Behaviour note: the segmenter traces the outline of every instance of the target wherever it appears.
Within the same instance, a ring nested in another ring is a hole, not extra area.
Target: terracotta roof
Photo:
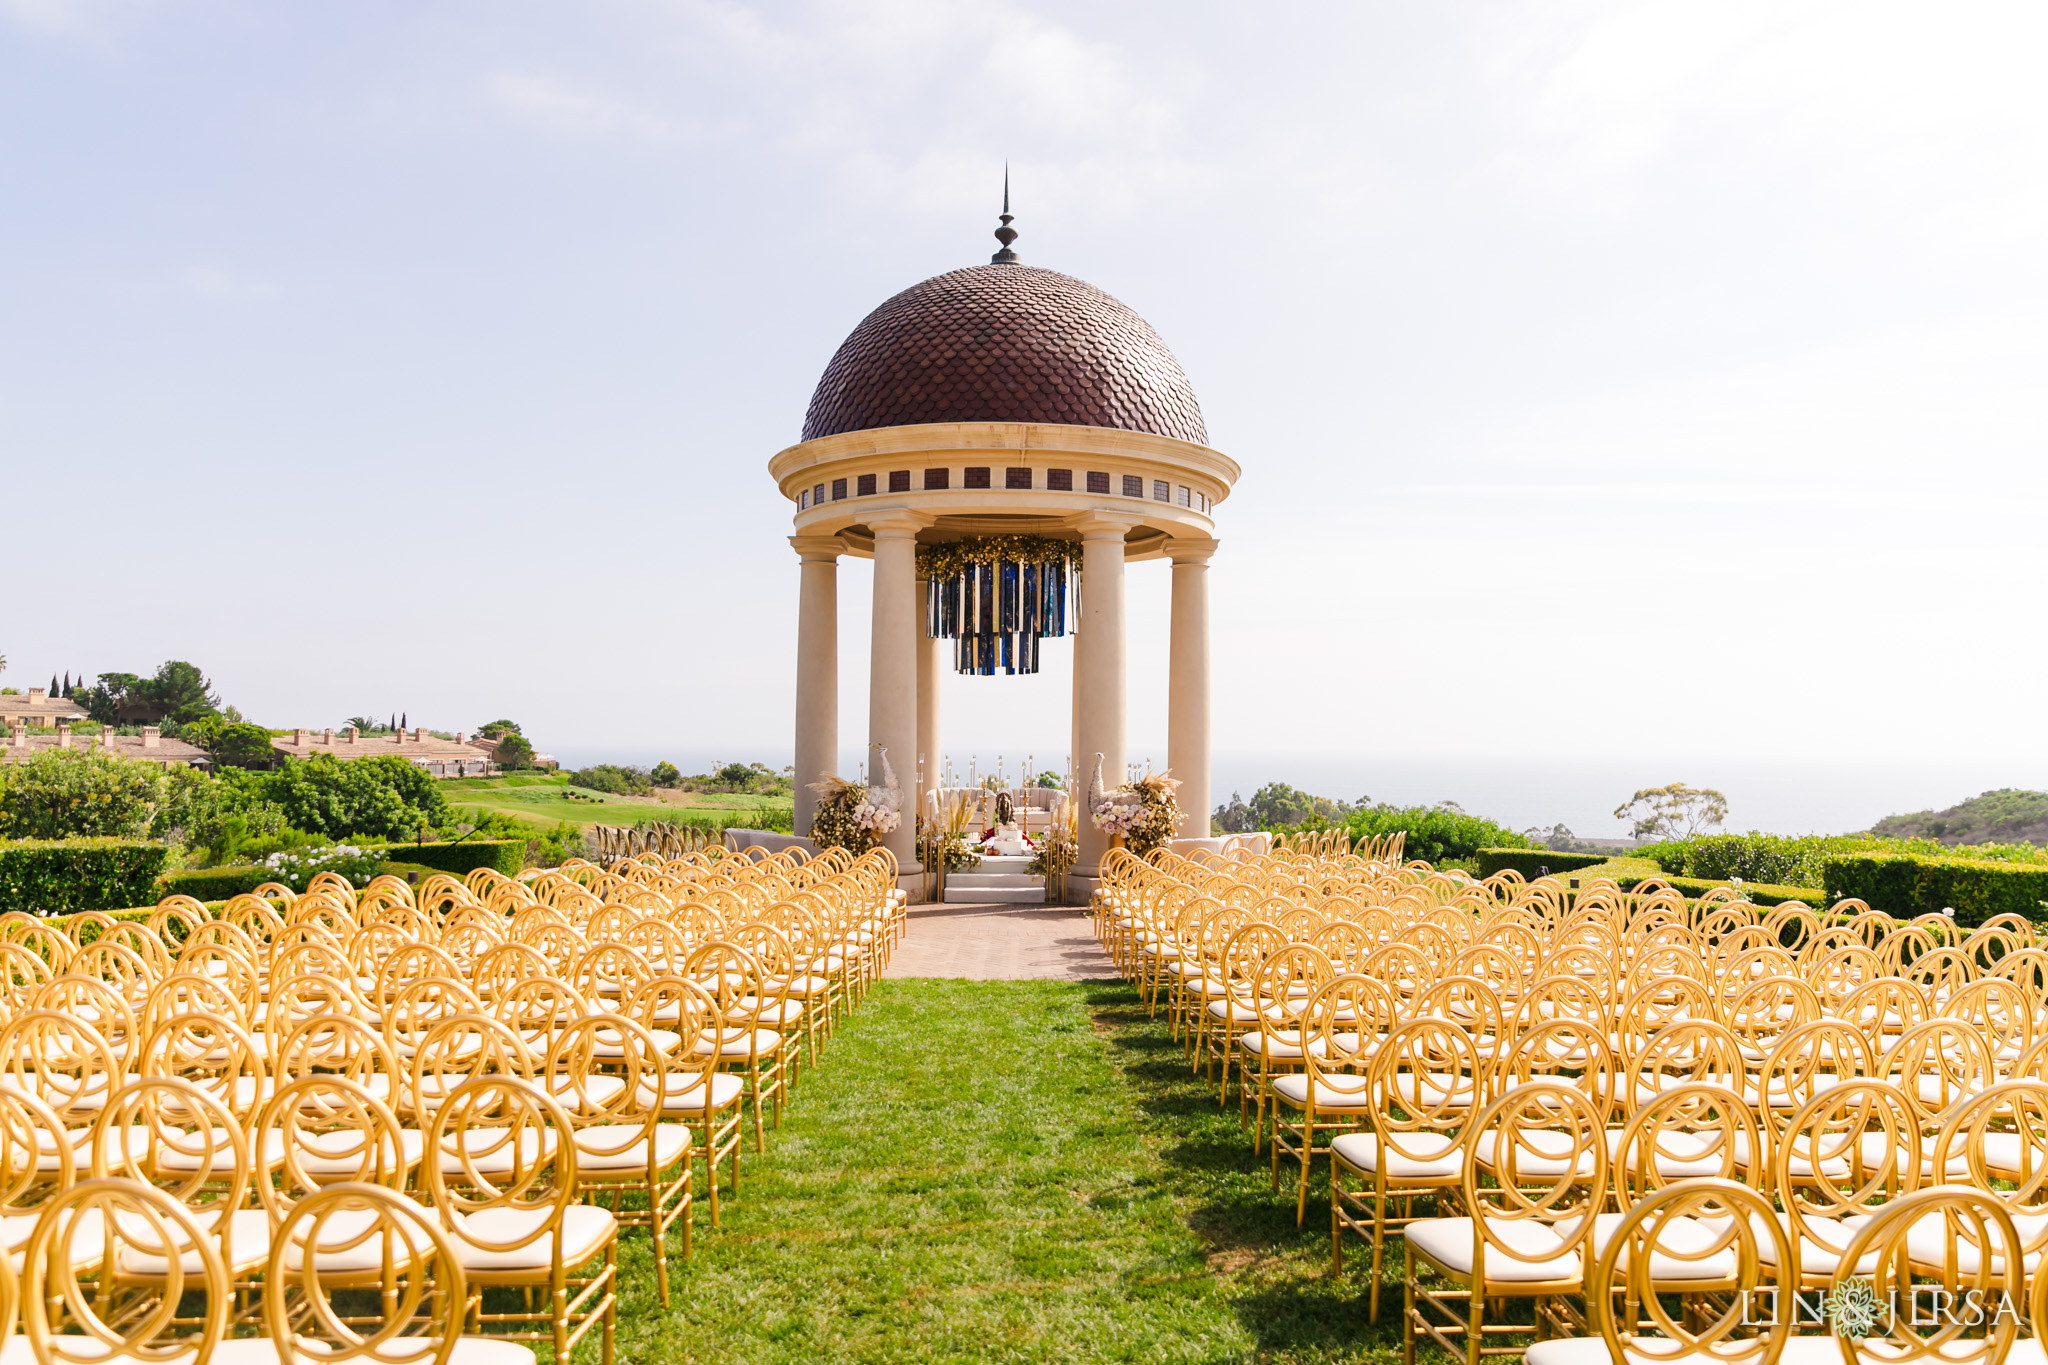
[[[168,738],[158,739],[155,744],[146,747],[141,736],[115,736],[111,751],[122,757],[147,759],[155,762],[207,766],[212,762],[204,750],[185,742]],[[10,761],[59,747],[60,735],[25,735],[26,747],[15,747],[0,736],[0,762]],[[69,748],[81,751],[101,748],[101,739],[96,735],[74,735]]]
[[[315,753],[330,753],[343,760],[381,756],[397,756],[409,760],[461,761],[485,763],[492,761],[489,753],[476,747],[427,735],[416,741],[409,736],[399,742],[388,736],[361,736],[352,744],[344,734],[337,734],[331,743],[323,742],[320,733],[308,731],[304,743],[295,743],[292,736],[272,737],[271,748],[280,755],[305,759]]]
[[[1009,264],[969,267],[931,278],[889,299],[863,320],[834,355],[813,395],[803,430],[803,440],[880,427],[962,421],[1020,421],[1118,428],[1206,445],[1207,433],[1193,389],[1175,357],[1154,330],[1125,304],[1082,281],[1047,269]]]

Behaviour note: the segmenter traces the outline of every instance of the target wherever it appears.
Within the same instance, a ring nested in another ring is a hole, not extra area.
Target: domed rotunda
[[[1180,782],[1181,847],[1208,838],[1209,752],[1207,565],[1216,548],[1213,516],[1241,471],[1210,445],[1195,392],[1171,350],[1138,314],[1105,292],[1066,274],[1021,264],[1006,201],[991,263],[938,274],[891,297],[862,320],[834,354],[811,399],[800,442],[772,457],[769,471],[795,511],[791,543],[801,559],[795,741],[798,833],[808,833],[819,798],[807,786],[833,767],[838,750],[837,563],[842,554],[874,559],[869,733],[870,784],[883,784],[882,750],[901,783],[905,819],[883,839],[907,874],[916,870],[913,811],[922,810],[940,765],[939,682],[949,654],[958,672],[1036,672],[1040,640],[1076,635],[1071,767],[1084,787],[1100,759],[1105,787],[1125,778],[1124,568],[1130,562],[1167,558],[1172,566],[1167,771]],[[1087,890],[1109,841],[1083,814],[1075,879]]]

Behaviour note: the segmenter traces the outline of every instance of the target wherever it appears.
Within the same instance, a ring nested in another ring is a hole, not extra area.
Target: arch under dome
[[[1195,394],[1177,359],[1150,325],[1119,300],[1072,276],[1019,264],[991,264],[955,270],[924,281],[887,300],[863,320],[835,353],[809,403],[802,440],[895,426],[984,421],[1064,424],[1123,429],[1206,446],[1207,433]]]

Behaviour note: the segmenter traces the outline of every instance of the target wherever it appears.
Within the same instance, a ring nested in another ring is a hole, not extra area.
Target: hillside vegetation
[[[2048,846],[2048,793],[2008,788],[1990,791],[1946,809],[1889,816],[1873,825],[1871,833],[1880,836],[1929,839],[1947,845],[1998,843],[2027,843]]]

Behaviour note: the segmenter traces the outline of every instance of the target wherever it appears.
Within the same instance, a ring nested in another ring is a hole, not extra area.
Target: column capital
[[[883,508],[869,514],[863,519],[876,540],[914,538],[917,532],[934,524],[936,519],[933,515],[904,508]]]
[[[1206,563],[1219,547],[1219,543],[1216,539],[1173,537],[1164,548],[1163,554],[1175,563]]]
[[[797,535],[788,537],[791,546],[805,562],[836,562],[839,557],[846,552],[846,548],[839,536],[813,535]]]
[[[1084,541],[1096,541],[1113,539],[1122,541],[1130,531],[1140,524],[1140,518],[1095,511],[1091,511],[1069,519],[1066,524],[1080,533]]]

